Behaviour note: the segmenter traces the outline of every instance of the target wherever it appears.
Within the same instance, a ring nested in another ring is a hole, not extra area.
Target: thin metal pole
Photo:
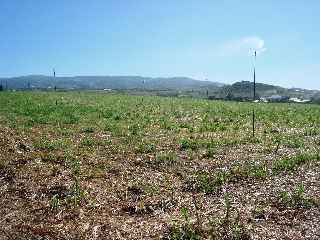
[[[54,90],[55,92],[57,88],[56,85],[56,73],[55,68],[53,68],[53,72],[54,82]]]
[[[255,70],[256,66],[256,50],[254,53],[254,67],[253,78],[254,82],[253,87],[253,102],[255,102],[256,98],[256,68]],[[255,111],[254,106],[253,104],[252,120],[252,125],[253,137],[255,137]]]

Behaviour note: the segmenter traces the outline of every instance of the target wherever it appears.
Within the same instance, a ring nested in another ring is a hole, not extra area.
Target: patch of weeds
[[[186,208],[182,208],[181,207],[180,212],[184,220],[184,225],[180,227],[177,227],[175,226],[170,229],[169,235],[167,239],[178,240],[196,240],[201,239],[200,231],[197,228],[192,222],[192,221],[187,209]]]
[[[277,174],[284,171],[291,171],[301,165],[311,161],[319,161],[320,159],[320,158],[319,154],[306,154],[302,153],[292,158],[287,158],[278,160],[273,163],[272,170],[273,174]]]
[[[300,154],[292,158],[289,158],[278,160],[273,163],[271,171],[268,168],[266,164],[262,163],[249,162],[243,165],[237,165],[228,170],[222,171],[210,176],[209,173],[201,171],[197,172],[190,178],[186,181],[185,185],[184,190],[189,191],[203,192],[208,194],[216,190],[223,185],[227,183],[232,181],[236,181],[240,179],[253,178],[259,178],[263,179],[272,174],[275,175],[288,170],[294,170],[298,166],[305,163],[310,161],[314,161],[319,162],[320,158],[319,154]]]
[[[216,190],[226,182],[227,182],[229,177],[227,172],[219,172],[215,175],[214,176],[210,176],[207,172],[199,171],[186,182],[185,190],[190,191],[203,192],[207,194],[211,193],[215,190]]]
[[[260,138],[256,137],[250,137],[244,140],[245,141],[249,142],[247,143],[257,144],[262,143],[262,140]]]
[[[253,161],[247,165],[249,174],[248,175],[252,177],[259,178],[266,178],[268,176],[269,172],[266,164],[261,163],[257,163]]]
[[[230,203],[230,199],[228,193],[225,193],[224,198],[224,214],[220,221],[220,224],[224,225],[229,223],[230,213],[230,207],[231,207]]]
[[[231,211],[231,205],[228,193],[226,193],[224,197],[224,211],[223,215],[220,219],[220,221],[214,221],[214,218],[209,218],[207,223],[200,224],[198,214],[194,223],[191,217],[186,208],[182,208],[180,211],[184,221],[183,225],[179,227],[175,226],[171,227],[168,237],[165,239],[219,239],[242,240],[246,240],[251,238],[248,231],[241,221],[241,217],[239,208],[235,213]],[[233,219],[231,215],[236,216]],[[218,215],[215,219],[219,219]]]
[[[175,164],[176,164],[177,160],[177,154],[171,151],[166,153],[157,154],[155,160],[154,159],[154,164],[157,166],[171,166]]]
[[[245,240],[250,239],[250,235],[245,227],[241,222],[241,216],[240,211],[238,208],[236,211],[236,216],[234,220],[231,217],[231,207],[229,195],[227,192],[224,196],[224,212],[223,216],[220,220],[220,229],[218,229],[219,233],[218,232],[218,236],[225,238],[223,239],[241,240]],[[220,234],[222,233],[223,235]]]
[[[289,192],[280,192],[278,196],[277,195],[277,200],[278,204],[282,207],[297,208],[309,208],[316,204],[314,200],[305,196],[305,189],[302,183],[294,188],[293,191]]]
[[[233,240],[247,240],[251,239],[250,234],[248,230],[241,222],[241,216],[240,211],[241,210],[237,209],[237,213],[236,218],[234,222],[231,227],[232,231],[231,238]]]
[[[285,145],[289,148],[303,148],[304,146],[304,141],[302,139],[295,137],[290,137],[292,138],[288,138],[286,141],[286,144]]]
[[[266,219],[266,208],[264,207],[262,202],[256,202],[253,210],[252,211],[252,215],[254,219],[258,220],[262,220]]]
[[[84,192],[81,186],[80,177],[76,175],[72,191],[71,192],[71,193],[65,196],[53,195],[53,196],[50,201],[50,205],[52,210],[54,211],[55,210],[59,207],[63,205],[74,208],[74,207],[78,207],[83,201],[86,201],[87,197],[85,190]]]
[[[124,130],[121,125],[121,124],[118,123],[114,121],[107,121],[105,124],[104,130],[108,132],[110,132],[113,134],[111,135],[118,136],[123,136],[124,134]]]
[[[215,149],[217,148],[208,148],[208,150],[207,148],[205,152],[202,156],[202,157],[207,158],[211,158],[215,156],[217,150]]]
[[[34,142],[34,147],[40,150],[44,150],[51,151],[60,149],[64,149],[68,147],[71,144],[66,140],[62,139],[54,140],[49,140],[44,138],[40,140],[35,143]]]
[[[79,122],[80,118],[80,117],[75,114],[75,113],[67,111],[64,111],[60,113],[59,116],[56,117],[56,121],[64,124],[75,124]]]
[[[268,175],[269,174],[268,169],[266,165],[261,163],[257,163],[253,161],[245,163],[242,165],[237,165],[230,169],[230,180],[235,179],[235,180],[243,178],[247,178],[251,177],[256,178],[266,178]]]
[[[85,197],[85,193],[82,189],[81,187],[80,176],[75,176],[75,181],[74,183],[73,190],[72,194],[67,197],[66,202],[71,204],[76,207],[77,205],[78,207],[80,203]]]
[[[167,130],[173,130],[177,128],[177,126],[173,123],[168,120],[168,119],[163,116],[160,116],[159,118],[159,122],[160,128]]]
[[[135,135],[133,136],[138,135],[139,135],[141,127],[140,126],[138,123],[135,123],[128,126],[128,133],[131,135]]]
[[[179,128],[183,128],[188,129],[188,130],[190,133],[194,132],[194,128],[191,124],[184,122],[183,122],[179,124]]]
[[[85,176],[84,176],[86,180],[91,179],[104,178],[106,174],[106,167],[102,165],[98,165],[94,167],[92,167],[89,169],[85,171],[84,172]]]
[[[71,171],[71,173],[75,176],[79,176],[80,174],[80,162],[78,158],[71,156],[70,152],[69,154],[68,152],[66,155],[66,162],[68,165]]]
[[[211,139],[208,141],[204,141],[202,142],[202,146],[208,149],[214,150],[215,149],[220,145],[220,141],[217,139]]]
[[[44,162],[59,164],[64,164],[65,160],[65,156],[58,153],[52,152],[40,152],[41,160]]]
[[[180,142],[180,149],[183,150],[189,149],[196,150],[198,147],[197,141],[192,139],[181,139]]]
[[[200,127],[200,132],[212,132],[225,131],[227,130],[227,126],[226,125],[222,123],[216,122],[210,123],[212,122],[205,122],[207,121],[203,122],[201,126]]]
[[[90,137],[86,137],[82,139],[80,144],[82,145],[80,146],[89,147],[95,146],[95,144],[96,144],[94,139]]]
[[[84,133],[94,133],[95,130],[94,129],[92,126],[88,126],[82,129],[83,134]]]
[[[50,206],[52,211],[56,211],[60,208],[61,204],[60,200],[58,195],[56,194],[57,195],[53,195],[50,201]]]
[[[156,148],[155,144],[143,141],[135,148],[137,149],[135,149],[137,153],[151,153],[155,151],[156,149]]]
[[[69,152],[67,159],[68,164],[74,179],[73,189],[71,193],[70,194],[66,196],[65,201],[66,205],[69,206],[76,207],[80,205],[81,201],[86,199],[86,194],[83,190],[81,186],[81,164],[78,158],[73,158]]]
[[[59,135],[60,134],[63,136],[67,137],[72,135],[73,133],[73,131],[72,130],[68,128],[64,128],[60,127],[61,128],[58,128]]]
[[[229,182],[236,181],[240,179],[245,179],[250,177],[255,178],[266,178],[269,173],[266,165],[262,164],[258,164],[254,162],[252,162],[242,165],[238,165],[234,166],[229,170],[220,171],[215,174],[210,176],[209,173],[201,171],[195,173],[186,183],[185,190],[191,191],[202,192],[208,194],[218,189],[223,185]]]
[[[319,134],[319,130],[315,128],[310,127],[310,128],[305,129],[304,136],[317,136]]]

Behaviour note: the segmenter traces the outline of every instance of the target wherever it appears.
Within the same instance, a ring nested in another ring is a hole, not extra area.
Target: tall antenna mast
[[[54,81],[54,90],[55,92],[57,88],[56,85],[56,78],[55,80],[56,76],[56,72],[54,67],[53,69],[53,73]]]
[[[254,62],[253,71],[254,69],[253,74],[253,102],[255,102],[256,98],[256,58],[257,54],[255,50],[254,55]],[[252,132],[253,130],[252,134],[254,138],[255,136],[255,110],[253,105],[252,118]]]
[[[255,50],[254,57],[254,102],[256,99],[256,55],[257,55]]]

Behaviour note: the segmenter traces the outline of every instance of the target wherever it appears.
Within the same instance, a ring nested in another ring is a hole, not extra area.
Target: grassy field
[[[320,239],[320,105],[243,103],[143,96],[81,92],[64,93],[60,92],[2,92],[0,98],[0,239],[228,239]],[[251,114],[253,105],[256,110],[257,130],[255,138],[252,137]]]

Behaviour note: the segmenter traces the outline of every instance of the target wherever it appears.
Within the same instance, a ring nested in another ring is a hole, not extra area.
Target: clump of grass
[[[207,194],[209,194],[220,187],[226,182],[228,181],[229,175],[228,177],[228,172],[224,171],[219,172],[215,175],[211,176],[207,172],[199,171],[189,179],[186,183],[185,190],[190,191],[203,192]]]
[[[67,140],[61,139],[54,140],[50,140],[46,138],[43,138],[38,141],[34,143],[34,147],[40,150],[45,150],[50,151],[67,148],[70,144]]]
[[[110,120],[106,121],[105,125],[104,130],[108,132],[111,132],[113,136],[123,136],[125,134],[125,130],[122,126],[121,123],[119,123],[113,120]]]
[[[138,135],[139,135],[141,131],[141,127],[140,124],[136,123],[132,124],[128,126],[128,131],[130,135],[135,135],[133,136]]]
[[[313,161],[319,161],[320,159],[320,155],[318,154],[310,154],[303,153],[291,158],[287,158],[275,161],[273,164],[272,169],[273,174],[277,174],[284,171],[291,171],[295,169],[299,166],[308,162]]]
[[[232,212],[231,211],[231,205],[230,198],[228,193],[225,193],[224,198],[224,212],[223,216],[220,220],[220,237],[224,236],[222,237],[229,239],[235,240],[246,239],[250,239],[249,233],[245,227],[241,222],[241,217],[240,210],[236,208],[236,216],[233,220],[231,217]]]
[[[269,173],[266,165],[262,164],[258,164],[254,162],[250,162],[242,165],[236,165],[232,167],[228,170],[220,171],[212,175],[207,172],[201,171],[196,172],[189,180],[187,180],[185,189],[190,191],[203,192],[207,194],[211,193],[215,190],[219,188],[223,185],[229,182],[238,181],[239,179],[254,178],[266,178]]]
[[[65,202],[70,206],[75,207],[79,206],[82,200],[85,200],[86,195],[81,186],[80,177],[81,176],[75,176],[75,182],[74,180],[73,190],[71,194],[66,197]]]
[[[246,166],[248,173],[249,176],[257,178],[262,178],[262,179],[267,177],[269,173],[267,166],[265,163],[257,163],[254,161],[252,161],[247,165]]]
[[[88,126],[82,129],[83,134],[84,133],[94,133],[95,129],[91,126]]]
[[[187,130],[191,133],[194,132],[195,129],[194,128],[191,124],[184,122],[183,122],[179,124],[179,127],[182,128],[189,129]]]
[[[301,183],[292,190],[294,191],[289,192],[283,191],[285,192],[280,192],[277,198],[278,203],[283,207],[296,208],[310,208],[311,206],[316,204],[314,200],[305,196],[305,189],[303,184]]]
[[[94,139],[90,137],[86,137],[82,139],[80,144],[82,145],[80,146],[90,147],[94,146],[96,144]]]
[[[56,211],[60,208],[61,204],[59,197],[56,193],[55,195],[53,195],[50,201],[51,210],[54,211]]]
[[[295,137],[290,137],[292,138],[288,138],[286,141],[286,146],[289,148],[303,148],[304,146],[304,142],[301,138]]]
[[[202,156],[202,157],[207,158],[211,158],[215,156],[217,150],[216,149],[216,148],[211,147],[207,149],[206,150],[205,152]]]
[[[276,160],[272,165],[270,170],[265,163],[257,163],[253,161],[248,162],[242,165],[236,165],[232,167],[228,170],[220,171],[216,173],[211,175],[207,172],[201,171],[196,172],[192,177],[187,180],[185,186],[184,190],[190,191],[203,192],[207,194],[211,193],[223,185],[229,182],[236,181],[240,179],[254,178],[258,178],[263,179],[271,175],[276,175],[282,172],[286,171],[293,170],[302,164],[312,161],[320,161],[320,155],[316,153],[317,154],[300,154],[294,157]]]
[[[184,222],[183,226],[179,227],[177,227],[175,226],[170,229],[170,233],[169,234],[168,239],[177,240],[185,239],[186,240],[196,240],[201,239],[200,231],[197,228],[192,222],[192,220],[186,208],[182,208],[181,207],[180,212],[184,220]]]
[[[200,224],[200,219],[197,213],[198,209],[196,207],[196,213],[195,221],[193,221],[186,207],[179,210],[184,221],[181,227],[174,226],[170,230],[169,235],[166,239],[226,239],[239,240],[241,239],[246,240],[251,238],[248,231],[241,221],[241,216],[239,208],[236,210],[236,214],[231,208],[231,204],[230,199],[227,193],[224,196],[224,211],[223,216],[219,218],[218,216],[214,218],[209,218],[207,222]]]
[[[156,148],[155,144],[149,142],[143,141],[135,148],[137,149],[135,149],[137,153],[151,153],[155,151],[156,149]]]
[[[70,153],[67,156],[67,164],[68,164],[74,179],[73,189],[71,193],[67,196],[65,200],[66,204],[75,207],[79,206],[82,200],[85,200],[86,194],[84,190],[82,189],[81,184],[81,164],[78,158],[74,158]]]
[[[228,193],[225,193],[224,198],[224,215],[220,221],[220,224],[224,225],[229,223],[230,213],[230,201]]]
[[[254,206],[254,209],[252,211],[252,215],[254,219],[264,219],[266,218],[265,214],[266,216],[266,209],[262,202],[257,201]]]
[[[154,159],[154,164],[157,166],[171,166],[175,164],[176,164],[177,160],[177,156],[175,152],[169,151],[169,152],[157,154],[155,160]]]
[[[189,149],[196,150],[198,148],[198,144],[196,140],[190,139],[181,139],[180,142],[180,149],[183,150]]]

